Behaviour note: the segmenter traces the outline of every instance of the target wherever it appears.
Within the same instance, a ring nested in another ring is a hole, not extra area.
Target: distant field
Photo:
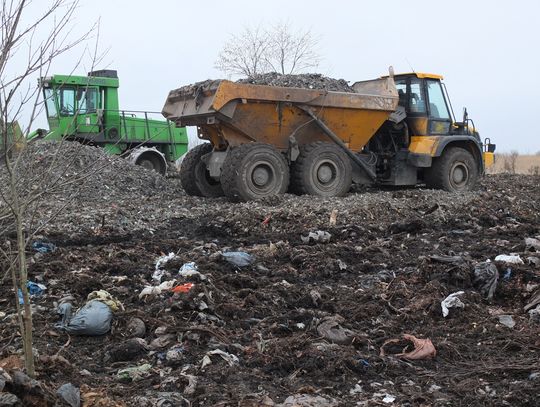
[[[540,154],[530,155],[517,155],[510,153],[505,153],[503,154],[495,154],[495,165],[486,171],[491,174],[502,173],[508,173],[529,174],[540,175]]]

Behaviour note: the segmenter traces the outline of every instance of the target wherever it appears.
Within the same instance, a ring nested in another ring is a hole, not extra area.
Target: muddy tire
[[[223,196],[223,191],[219,182],[211,178],[205,164],[201,158],[212,151],[213,147],[210,143],[204,143],[195,147],[188,152],[182,161],[180,171],[180,179],[182,186],[187,194],[192,196],[213,197]]]
[[[315,142],[300,147],[300,154],[294,163],[291,170],[291,191],[297,194],[306,194],[324,197],[339,196],[343,196],[349,191],[352,181],[352,168],[350,160],[346,153],[337,144],[326,142]]]
[[[287,189],[289,181],[289,171],[288,164],[283,155],[271,145],[262,143],[249,143],[231,149],[226,158],[222,168],[221,183],[225,195],[232,201],[237,202],[261,199],[266,197],[284,194]]]
[[[478,166],[472,154],[468,151],[462,148],[456,147],[452,147],[444,151],[442,156],[435,160],[431,168],[426,171],[425,181],[428,187],[442,189],[451,192],[455,192],[468,191],[473,189],[478,179]]]

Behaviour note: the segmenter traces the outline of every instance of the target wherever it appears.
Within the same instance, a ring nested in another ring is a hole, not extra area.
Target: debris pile
[[[490,176],[482,180],[477,192],[454,194],[420,188],[381,190],[367,188],[339,199],[288,195],[274,200],[233,204],[223,198],[207,199],[183,195],[175,178],[165,179],[156,189],[144,176],[154,177],[146,171],[105,156],[115,170],[96,174],[96,185],[79,187],[105,197],[75,196],[70,210],[63,210],[67,195],[44,196],[35,219],[60,211],[29,244],[28,277],[41,291],[30,298],[33,311],[37,376],[34,381],[23,374],[22,346],[16,313],[17,297],[7,278],[0,286],[0,401],[6,405],[184,406],[235,405],[247,406],[462,405],[536,405],[540,380],[538,331],[540,322],[540,185],[534,176]],[[92,316],[91,330],[79,330],[84,315]],[[83,149],[90,159],[100,152],[89,147]],[[121,187],[131,176],[133,188]]]
[[[350,86],[346,80],[330,78],[317,73],[307,74],[299,74],[295,75],[291,74],[281,74],[274,72],[259,74],[246,78],[238,80],[237,82],[242,83],[260,85],[266,85],[280,87],[289,87],[311,89],[324,89],[329,91],[344,92],[352,93],[355,90]]]

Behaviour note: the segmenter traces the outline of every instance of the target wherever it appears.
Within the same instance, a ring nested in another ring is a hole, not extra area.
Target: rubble
[[[326,77],[320,74],[300,74],[296,75],[290,74],[281,74],[274,72],[270,72],[270,73],[258,74],[248,78],[241,79],[237,81],[239,83],[274,86],[279,87],[288,87],[312,89],[324,89],[329,91],[344,92],[354,92],[354,89],[343,79],[337,79]]]
[[[95,174],[89,185],[66,186],[65,191],[45,195],[28,221],[44,225],[36,239],[54,244],[57,250],[42,254],[28,247],[28,278],[48,288],[33,299],[37,381],[20,376],[22,348],[16,315],[16,297],[8,277],[0,287],[2,310],[0,362],[5,360],[2,397],[27,406],[31,390],[41,405],[62,404],[56,390],[68,382],[80,389],[81,404],[101,406],[162,405],[281,405],[290,402],[321,400],[336,405],[533,405],[537,403],[539,344],[538,340],[540,271],[524,241],[540,234],[540,186],[533,176],[496,175],[482,179],[477,191],[458,194],[420,188],[388,189],[362,188],[339,199],[289,195],[277,200],[232,204],[223,198],[207,199],[184,195],[177,178],[162,178],[91,147],[83,147],[83,160],[111,163],[109,170]],[[77,336],[55,329],[57,305],[71,303],[74,312],[85,303],[90,292],[107,302],[103,290],[120,302],[105,336]],[[414,351],[414,340],[386,346],[392,356],[380,356],[380,349],[389,338],[401,340],[404,332],[432,343],[437,358],[405,359],[394,355]],[[466,308],[442,317],[440,301],[458,291]],[[257,260],[244,268],[229,263],[221,254],[234,251],[248,253]],[[328,242],[301,241],[313,231],[325,231],[332,236]],[[501,253],[520,255],[524,263],[507,264],[493,261]],[[160,282],[153,280],[157,259],[171,252],[176,255],[158,267],[164,274]],[[513,330],[501,324],[499,316],[512,316]],[[171,289],[193,283],[187,292],[174,293]],[[203,279],[187,267],[179,274],[180,268],[192,262]],[[51,161],[43,152],[33,167]],[[59,215],[47,223],[42,223],[59,210]],[[14,236],[6,232],[4,239],[13,242]],[[333,213],[339,214],[335,222],[329,222]]]

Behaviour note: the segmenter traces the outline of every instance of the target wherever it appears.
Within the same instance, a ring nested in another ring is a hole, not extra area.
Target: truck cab
[[[103,147],[108,153],[126,156],[134,163],[165,174],[168,162],[174,162],[187,152],[187,133],[185,128],[178,128],[168,121],[164,121],[158,112],[120,110],[118,94],[119,82],[117,72],[113,70],[92,71],[87,76],[55,75],[38,79],[43,92],[48,123],[50,128],[48,132],[41,131],[32,133],[29,138],[43,136],[48,139],[63,139]]]
[[[422,182],[432,187],[450,190],[466,190],[472,187],[477,177],[493,164],[495,147],[487,138],[483,143],[472,120],[468,118],[465,108],[462,121],[457,121],[441,75],[428,73],[413,72],[394,75],[393,77],[399,98],[397,110],[393,122],[383,126],[368,145],[366,150],[388,158],[378,161],[378,171],[381,183],[395,185],[410,185],[416,182]]]

